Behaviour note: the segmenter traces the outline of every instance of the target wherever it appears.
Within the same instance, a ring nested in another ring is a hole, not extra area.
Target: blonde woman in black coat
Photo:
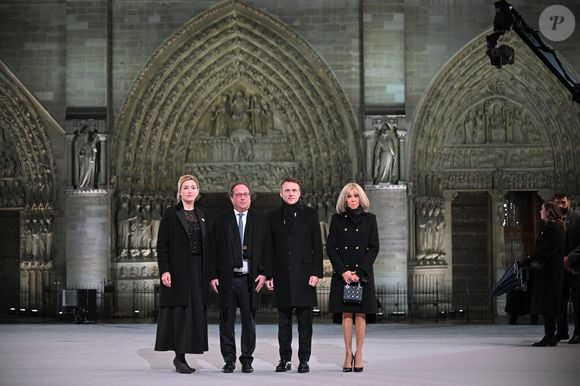
[[[366,326],[366,313],[377,313],[377,302],[374,282],[373,265],[379,250],[378,228],[375,215],[368,212],[369,206],[369,200],[362,187],[355,183],[348,183],[341,191],[337,201],[336,208],[337,213],[332,216],[327,243],[327,252],[333,268],[329,304],[329,311],[333,313],[342,313],[342,322],[345,345],[345,358],[343,368],[343,372],[363,372],[363,348]],[[342,302],[344,284],[355,284],[360,282],[363,286],[363,300],[361,304],[346,304]],[[353,324],[356,335],[356,351],[353,355],[352,346]]]
[[[178,205],[165,209],[159,228],[157,246],[158,263],[161,280],[159,299],[160,306],[155,347],[155,351],[175,351],[173,363],[178,373],[189,374],[195,371],[185,361],[185,353],[200,354],[208,350],[207,301],[208,284],[205,265],[208,232],[205,212],[200,208],[195,206],[195,202],[199,197],[199,182],[195,176],[185,175],[178,180]]]
[[[547,201],[542,204],[540,215],[542,222],[540,234],[536,242],[536,247],[534,252],[520,261],[520,265],[528,266],[534,273],[534,284],[532,288],[530,309],[532,314],[543,314],[545,336],[539,341],[534,343],[533,346],[557,346],[557,340],[555,335],[556,325],[556,317],[558,316],[564,268],[563,258],[564,254],[565,231],[559,206],[554,201]]]

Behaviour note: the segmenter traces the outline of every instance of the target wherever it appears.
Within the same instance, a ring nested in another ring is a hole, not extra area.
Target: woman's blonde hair
[[[184,182],[189,181],[194,181],[197,187],[199,193],[200,190],[201,190],[200,185],[198,180],[195,176],[189,175],[183,175],[179,178],[177,186],[177,202],[180,202],[181,198],[180,193],[181,188]],[[200,197],[200,195],[198,194],[197,198],[196,196],[196,202]]]
[[[361,186],[356,183],[352,182],[345,185],[342,189],[337,200],[336,207],[336,213],[342,213],[346,211],[346,202],[348,193],[353,190],[359,195],[360,205],[365,213],[368,211],[370,205],[369,200],[366,194]]]

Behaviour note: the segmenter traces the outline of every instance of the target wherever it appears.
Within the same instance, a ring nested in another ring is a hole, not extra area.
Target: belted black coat
[[[200,224],[202,235],[202,271],[199,277],[190,277],[191,268],[192,258],[186,220],[182,202],[175,206],[167,208],[164,212],[159,227],[157,245],[157,256],[160,277],[165,271],[171,274],[172,287],[166,287],[160,283],[159,303],[161,307],[186,306],[189,292],[192,287],[192,280],[201,280],[200,287],[202,291],[204,304],[207,304],[208,291],[207,262],[208,228],[205,211],[200,207],[195,208]]]
[[[209,262],[209,280],[219,279],[219,305],[222,309],[229,308],[230,304],[234,265],[233,257],[242,255],[242,250],[236,217],[233,209],[229,209],[219,214],[213,224],[210,239],[211,250]],[[244,231],[244,247],[243,256],[248,259],[249,271],[250,278],[249,282],[251,293],[251,306],[255,309],[258,303],[254,280],[260,273],[268,278],[272,277],[271,250],[271,241],[267,218],[259,212],[249,208]]]
[[[317,304],[316,288],[308,286],[310,276],[316,276],[322,278],[323,274],[321,234],[317,211],[300,203],[296,207],[296,215],[294,219],[294,225],[290,228],[285,222],[282,208],[272,211],[267,215],[272,239],[273,256],[272,263],[272,271],[274,282],[274,293],[277,307],[311,307]]]

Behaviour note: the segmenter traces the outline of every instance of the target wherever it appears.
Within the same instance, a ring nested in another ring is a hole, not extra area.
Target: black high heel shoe
[[[363,372],[364,367],[355,367],[354,364],[354,355],[353,357],[353,371],[356,372]]]
[[[343,372],[351,372],[353,371],[354,363],[354,355],[352,355],[351,367],[343,367]]]

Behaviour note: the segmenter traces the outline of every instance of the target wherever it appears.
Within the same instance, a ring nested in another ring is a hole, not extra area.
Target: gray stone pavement
[[[6,324],[0,325],[0,385],[12,386],[29,385],[118,385],[122,386],[175,385],[305,385],[309,384],[328,385],[549,385],[580,385],[580,345],[560,344],[556,347],[536,348],[529,345],[542,336],[542,326],[538,325],[374,324],[367,326],[364,373],[342,373],[343,349],[341,326],[334,324],[315,324],[310,374],[296,374],[297,358],[294,352],[292,372],[275,374],[274,368],[278,360],[276,325],[260,323],[257,327],[258,338],[253,374],[241,374],[239,363],[234,374],[221,374],[222,361],[219,351],[218,327],[214,324],[210,325],[210,351],[202,355],[187,355],[188,362],[198,370],[192,375],[175,374],[171,362],[174,355],[170,352],[155,352],[153,348],[156,325],[152,324]],[[293,343],[296,347],[296,330]]]

